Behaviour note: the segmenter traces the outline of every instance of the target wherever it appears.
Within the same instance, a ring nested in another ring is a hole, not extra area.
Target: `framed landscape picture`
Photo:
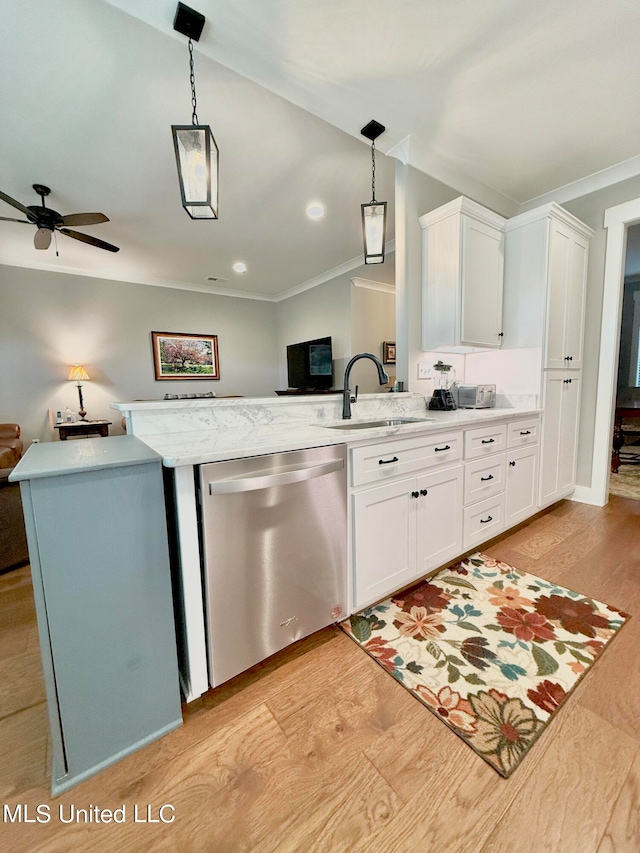
[[[217,339],[217,335],[203,335],[184,333],[158,332],[152,331],[152,345],[156,380],[172,380],[199,379],[218,380],[220,376]]]
[[[384,341],[383,344],[383,364],[396,364],[396,345],[395,341]]]

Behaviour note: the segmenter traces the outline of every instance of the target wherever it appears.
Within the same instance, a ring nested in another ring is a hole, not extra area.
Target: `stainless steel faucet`
[[[357,401],[358,386],[356,386],[355,396],[351,397],[349,385],[349,380],[351,369],[355,362],[360,359],[367,358],[373,361],[377,367],[379,380],[380,385],[384,385],[390,380],[384,369],[379,359],[374,355],[370,353],[359,353],[352,357],[348,363],[345,371],[343,385],[343,404],[342,419],[351,419],[351,403]]]

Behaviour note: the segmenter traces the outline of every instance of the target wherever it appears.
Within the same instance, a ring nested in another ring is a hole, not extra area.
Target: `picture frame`
[[[396,364],[396,341],[384,341],[382,345],[383,347],[383,364]]]
[[[151,331],[155,378],[159,381],[170,380],[220,380],[217,335]]]

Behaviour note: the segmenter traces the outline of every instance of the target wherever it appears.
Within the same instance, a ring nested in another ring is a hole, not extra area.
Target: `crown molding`
[[[588,226],[565,209],[555,202],[551,202],[521,214],[508,220],[505,227],[505,231],[509,232],[529,224],[533,222],[551,217],[563,223],[579,233],[589,240],[593,237],[594,231]]]
[[[503,231],[508,220],[481,205],[465,197],[461,196],[442,206],[419,217],[419,224],[423,230],[437,222],[454,215],[465,214],[492,227]]]
[[[631,158],[555,189],[547,193],[524,202],[520,207],[520,213],[531,209],[553,201],[560,203],[566,202],[589,194],[640,175],[640,154]]]
[[[387,283],[355,277],[350,280],[354,286],[381,292],[395,295],[396,291],[395,286]]]

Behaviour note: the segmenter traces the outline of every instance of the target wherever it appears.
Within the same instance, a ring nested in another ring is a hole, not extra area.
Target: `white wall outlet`
[[[429,372],[431,368],[431,365],[426,363],[418,363],[418,379],[426,379],[430,378]]]

